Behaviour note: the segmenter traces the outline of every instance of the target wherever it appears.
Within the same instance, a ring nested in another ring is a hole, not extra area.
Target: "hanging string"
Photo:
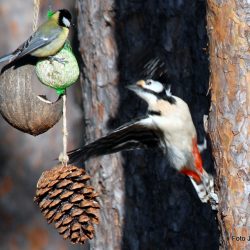
[[[59,161],[63,164],[61,165],[67,166],[67,164],[69,160],[69,158],[67,154],[67,138],[68,134],[67,127],[66,108],[66,92],[63,96],[63,127],[62,131],[63,135],[63,152],[61,152],[59,156]],[[37,29],[39,16],[40,0],[34,0],[34,8],[33,13],[34,11],[33,20],[33,31],[36,31]]]
[[[33,31],[36,31],[38,25],[39,13],[40,4],[40,0],[34,0],[34,7],[33,14],[34,12],[33,19]]]
[[[48,8],[49,10],[53,10],[53,2],[54,1],[50,0],[48,2]]]
[[[63,127],[62,131],[63,135],[63,152],[61,152],[59,156],[59,161],[63,164],[61,165],[67,166],[67,164],[69,160],[69,158],[67,154],[67,138],[68,134],[67,127],[66,108],[66,92],[63,96]]]

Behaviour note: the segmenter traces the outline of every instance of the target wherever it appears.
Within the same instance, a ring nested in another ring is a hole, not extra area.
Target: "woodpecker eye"
[[[148,80],[150,81],[146,81],[146,85],[151,85],[152,83],[152,81]]]

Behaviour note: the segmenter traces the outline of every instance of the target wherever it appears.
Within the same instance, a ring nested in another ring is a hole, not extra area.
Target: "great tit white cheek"
[[[63,17],[62,20],[63,24],[67,27],[70,27],[70,22],[67,18]]]

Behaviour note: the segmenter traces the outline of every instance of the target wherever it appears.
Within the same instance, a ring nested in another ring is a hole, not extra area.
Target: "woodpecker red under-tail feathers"
[[[180,98],[171,94],[169,89],[165,89],[162,83],[152,80],[141,80],[134,84],[127,87],[148,103],[148,112],[146,116],[135,120],[120,127],[109,134],[83,147],[69,152],[69,156],[70,162],[82,160],[84,161],[93,157],[113,153],[124,150],[131,150],[141,148],[145,148],[149,149],[158,148],[162,149],[168,160],[171,166],[181,173],[187,175],[190,179],[199,197],[202,202],[210,202],[213,209],[217,208],[218,198],[214,191],[214,181],[212,176],[207,173],[203,167],[202,160],[197,143],[197,136],[188,105]]]

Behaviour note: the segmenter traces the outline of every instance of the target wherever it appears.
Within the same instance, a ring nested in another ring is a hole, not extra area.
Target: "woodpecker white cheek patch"
[[[156,93],[159,93],[163,91],[164,89],[163,85],[159,82],[151,80],[151,85],[146,85],[145,88],[150,90]]]

